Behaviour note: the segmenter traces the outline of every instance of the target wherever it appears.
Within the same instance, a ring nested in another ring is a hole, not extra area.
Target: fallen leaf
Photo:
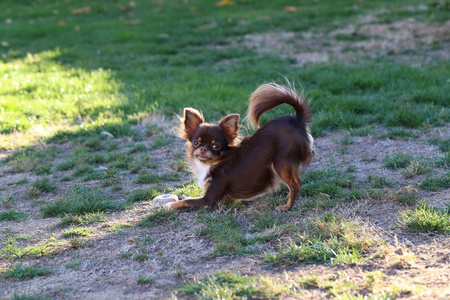
[[[297,11],[297,8],[293,6],[287,6],[289,5],[285,6],[284,5],[284,10],[288,12],[293,12]]]
[[[58,25],[65,25],[66,24],[66,20],[65,19],[61,19],[58,21]]]
[[[70,12],[75,15],[78,14],[86,14],[91,12],[91,7],[82,7],[84,8],[74,9]]]
[[[227,0],[223,0],[217,3],[216,4],[217,7],[231,6],[234,5],[234,1]]]
[[[10,18],[6,18],[8,19],[5,19],[5,23],[8,24],[10,24],[14,21]]]

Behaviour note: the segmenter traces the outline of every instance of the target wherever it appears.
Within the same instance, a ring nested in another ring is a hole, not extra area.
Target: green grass
[[[415,209],[407,209],[400,213],[400,223],[405,226],[409,230],[414,232],[437,233],[446,234],[450,234],[450,212],[442,210],[437,209],[425,203],[423,203]]]
[[[296,240],[292,240],[286,244],[280,246],[279,252],[268,252],[263,255],[263,261],[271,265],[277,264],[288,265],[292,265],[302,263],[324,263],[333,265],[340,264],[351,264],[363,262],[367,260],[366,253],[374,246],[381,242],[372,232],[357,222],[335,217],[331,214],[326,214],[321,218],[310,220],[304,233],[298,236]]]
[[[0,213],[0,221],[18,221],[23,219],[26,218],[26,215],[22,212],[21,212],[13,209],[1,212]]]
[[[393,155],[390,155],[385,158],[384,167],[390,169],[394,170],[406,168],[413,160],[414,159],[412,155],[407,154],[403,152],[399,152]]]
[[[68,238],[68,237],[87,236],[91,234],[92,230],[88,228],[78,227],[76,228],[72,228],[65,230],[62,232],[62,236]]]
[[[245,113],[247,97],[258,83],[286,74],[291,78],[297,78],[315,99],[312,104],[315,115],[314,133],[323,133],[330,129],[358,129],[377,123],[408,128],[420,128],[427,124],[436,125],[449,120],[447,79],[450,72],[448,65],[437,59],[420,67],[411,67],[391,57],[371,58],[363,54],[354,54],[355,64],[332,60],[324,63],[308,64],[307,68],[296,66],[295,60],[271,54],[262,54],[250,48],[243,50],[243,35],[285,31],[301,32],[311,30],[326,33],[356,20],[361,16],[384,8],[386,12],[380,15],[391,21],[407,17],[427,22],[431,13],[436,23],[445,20],[445,11],[435,6],[426,11],[405,9],[409,5],[419,4],[419,1],[367,2],[342,1],[338,7],[327,1],[308,1],[296,4],[298,9],[294,12],[283,11],[284,5],[293,5],[289,1],[271,2],[240,1],[231,6],[221,7],[204,0],[165,2],[161,3],[141,2],[129,15],[117,9],[116,4],[104,0],[90,1],[91,13],[72,15],[69,3],[49,2],[39,5],[39,10],[27,3],[20,5],[10,0],[0,3],[0,20],[12,19],[0,29],[2,40],[0,73],[4,113],[0,122],[0,132],[8,134],[15,130],[25,132],[35,125],[82,123],[69,128],[65,126],[47,141],[62,142],[90,135],[83,143],[92,150],[108,147],[107,143],[100,143],[98,135],[105,130],[115,137],[133,134],[130,125],[140,121],[142,114],[158,111],[168,114],[181,112],[182,107],[193,106],[201,108],[208,119],[217,119],[229,111]],[[374,38],[366,35],[337,35],[336,39],[349,44],[357,40]],[[158,148],[171,144],[167,135],[158,136],[152,147]],[[62,18],[66,24],[57,25]]]
[[[52,273],[52,271],[34,266],[26,266],[21,263],[12,267],[11,269],[1,272],[1,276],[5,278],[11,278],[20,281],[34,278],[35,277],[42,276],[46,276]]]
[[[218,272],[198,279],[190,280],[187,285],[177,288],[181,293],[183,295],[187,295],[196,299],[276,299],[287,292],[291,295],[295,295],[295,289],[290,289],[283,285],[277,284],[270,280],[262,277],[254,276],[248,276],[242,275],[228,271],[223,272]]]
[[[138,226],[150,227],[170,222],[175,220],[177,216],[177,213],[172,210],[168,209],[164,207],[158,207],[151,212],[146,216],[138,222]]]
[[[48,177],[45,177],[41,179],[36,179],[36,181],[31,185],[29,190],[28,192],[28,196],[33,197],[39,196],[40,195],[44,193],[48,193],[53,191],[57,188],[56,184],[51,181]]]
[[[117,210],[121,209],[123,205],[114,202],[109,199],[111,198],[98,189],[85,187],[77,185],[74,185],[65,196],[57,199],[53,202],[42,206],[41,210],[44,217],[59,216],[63,216],[66,214],[71,214],[75,215],[80,214],[94,213]]]
[[[8,258],[39,257],[45,256],[58,249],[64,242],[57,241],[55,238],[51,237],[45,242],[33,246],[21,247],[16,246],[16,240],[11,240],[7,241],[5,246],[0,250],[0,255],[3,255]]]
[[[176,173],[165,173],[160,175],[154,172],[145,170],[146,171],[143,171],[139,172],[138,177],[136,181],[136,183],[141,184],[158,183],[162,181],[179,181],[181,177],[180,178],[180,174]]]
[[[430,177],[428,177],[419,185],[420,189],[431,191],[437,191],[445,189],[448,189],[450,186],[450,172],[448,172],[440,176]]]
[[[106,221],[106,216],[105,218],[104,212],[93,212],[95,213],[75,214],[76,215],[70,214],[64,214],[59,220],[58,225],[63,227],[65,226],[78,225],[93,224]]]

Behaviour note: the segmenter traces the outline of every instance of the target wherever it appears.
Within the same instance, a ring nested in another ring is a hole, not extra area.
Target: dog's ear
[[[225,135],[230,145],[233,145],[236,139],[238,138],[239,134],[239,124],[238,124],[240,116],[239,114],[231,114],[224,117],[224,118],[219,121],[219,126],[222,128]]]
[[[195,130],[197,129],[200,124],[204,122],[204,120],[203,116],[200,112],[195,109],[191,108],[185,108],[183,114],[184,118],[181,118],[181,125],[179,135],[181,138],[189,140],[192,136]]]

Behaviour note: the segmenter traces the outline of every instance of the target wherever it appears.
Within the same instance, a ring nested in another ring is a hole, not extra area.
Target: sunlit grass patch
[[[19,281],[29,279],[40,276],[46,276],[52,273],[53,272],[48,269],[46,269],[40,268],[36,266],[28,266],[21,263],[12,267],[11,269],[5,270],[0,273],[2,277],[15,279]]]
[[[77,185],[74,185],[65,196],[57,199],[53,202],[42,206],[41,210],[44,217],[59,216],[63,216],[66,214],[72,214],[74,215],[118,210],[122,208],[122,205],[114,202],[104,193],[98,189],[85,187]]]
[[[87,236],[91,234],[92,230],[88,228],[82,227],[75,227],[63,231],[62,234],[63,237],[72,237],[83,236]]]
[[[0,250],[0,254],[8,258],[36,257],[39,257],[47,255],[61,248],[65,243],[64,241],[59,241],[52,237],[49,240],[40,244],[32,246],[24,247],[23,248],[16,246],[16,240],[13,239],[6,242],[6,245]]]
[[[284,294],[296,295],[299,291],[293,286],[279,284],[268,278],[260,276],[250,276],[242,275],[228,271],[220,272],[197,279],[189,280],[187,285],[177,288],[184,295],[188,295],[197,299],[251,299],[255,298],[260,299],[273,299],[278,298]]]
[[[366,255],[372,247],[382,242],[373,231],[365,227],[355,220],[350,221],[330,214],[325,214],[321,219],[310,219],[307,226],[303,234],[299,235],[296,240],[292,240],[285,245],[281,245],[279,252],[268,252],[263,255],[263,259],[266,263],[273,264],[280,264],[289,265],[301,263],[351,264],[354,263],[360,263],[370,258]]]
[[[423,202],[420,206],[415,209],[406,209],[400,213],[400,223],[410,230],[416,232],[426,232],[437,233],[450,234],[450,212],[442,210],[437,209]]]

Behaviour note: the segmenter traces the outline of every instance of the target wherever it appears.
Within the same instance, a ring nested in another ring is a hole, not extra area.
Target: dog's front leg
[[[165,205],[166,208],[173,209],[179,209],[187,207],[193,207],[202,208],[207,207],[214,208],[223,197],[220,192],[217,191],[217,189],[213,189],[209,187],[206,192],[204,196],[205,197],[194,199],[188,199],[174,202],[170,202],[166,204]]]

